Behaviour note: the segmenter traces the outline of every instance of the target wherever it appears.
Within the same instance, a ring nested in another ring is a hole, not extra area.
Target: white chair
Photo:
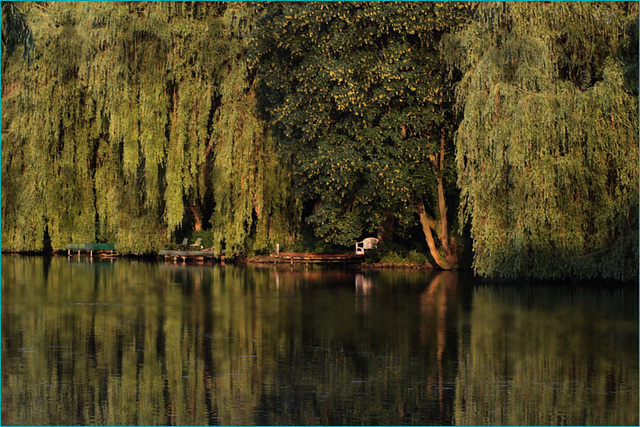
[[[365,254],[365,250],[375,249],[377,246],[379,240],[374,237],[364,238],[362,242],[356,242],[356,254]]]

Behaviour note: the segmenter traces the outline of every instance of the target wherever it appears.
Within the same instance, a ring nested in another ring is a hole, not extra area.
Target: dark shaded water
[[[168,265],[125,260],[92,263],[86,258],[46,258],[2,255],[2,425],[203,425],[220,424],[461,425],[638,425],[638,287],[483,284],[461,274],[414,271],[349,272],[319,270]]]

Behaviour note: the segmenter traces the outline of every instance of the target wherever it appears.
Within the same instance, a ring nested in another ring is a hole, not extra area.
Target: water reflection
[[[548,286],[500,287],[480,287],[473,290],[473,308],[469,315],[468,328],[460,333],[455,417],[459,424],[484,425],[638,425],[638,289],[575,288],[559,289]]]
[[[120,260],[105,262],[60,258],[2,256],[2,424],[179,425],[243,424],[390,425],[597,423],[637,422],[638,390],[637,290],[573,290],[481,287],[454,273],[431,274],[420,271],[353,272],[312,269],[237,268],[232,266],[190,266]]]

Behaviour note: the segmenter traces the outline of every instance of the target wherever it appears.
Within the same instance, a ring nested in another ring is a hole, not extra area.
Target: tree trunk
[[[385,215],[385,219],[380,225],[377,231],[377,238],[382,242],[390,242],[392,237],[395,220],[393,213],[389,210]]]
[[[439,168],[440,174],[437,179],[438,187],[438,199],[441,233],[440,231],[441,241],[445,254],[450,254],[451,252],[449,245],[448,230],[448,225],[446,217],[446,208],[443,184],[442,172],[444,168],[445,138],[445,131],[443,127],[441,130],[441,144],[439,160]],[[455,258],[454,264],[458,261]]]
[[[192,213],[194,220],[194,231],[201,231],[202,229],[202,218],[199,207],[197,206],[190,206],[190,209]]]
[[[446,207],[442,176],[437,177],[438,189],[438,204],[440,219],[440,232],[437,236],[442,246],[443,257],[436,244],[432,231],[438,232],[438,228],[435,220],[428,215],[424,206],[424,202],[420,199],[414,206],[415,210],[419,217],[430,252],[436,263],[442,270],[450,270],[456,268],[458,259],[455,239],[450,239],[448,233],[448,226],[446,214]],[[444,159],[445,135],[443,129],[441,141],[441,147],[439,155],[439,169],[441,173],[444,168]]]
[[[455,265],[455,263],[450,263],[448,259],[447,253],[445,250],[444,259],[441,255],[439,251],[431,229],[436,230],[436,223],[426,212],[423,201],[419,201],[414,207],[417,214],[418,214],[429,249],[432,256],[438,266],[439,267],[444,270],[451,270]],[[442,240],[445,236],[440,239],[442,242]],[[444,244],[443,249],[444,251]]]

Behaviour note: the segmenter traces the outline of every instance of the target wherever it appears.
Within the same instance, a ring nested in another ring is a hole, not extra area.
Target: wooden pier
[[[296,253],[280,252],[277,254],[271,254],[270,257],[272,258],[274,263],[305,264],[343,264],[343,265],[355,263],[361,263],[364,259],[364,254],[329,254],[307,253]]]
[[[184,262],[193,261],[203,261],[207,259],[212,260],[219,260],[223,261],[225,258],[225,253],[217,254],[212,250],[160,250],[157,254],[164,256],[165,260],[171,259],[175,262],[180,259]]]
[[[95,251],[97,256],[106,257],[115,256],[115,243],[83,243],[75,244],[71,243],[64,246],[67,251],[69,257],[72,255],[72,251],[75,251],[78,256],[83,252],[88,252],[89,256],[93,257]]]

